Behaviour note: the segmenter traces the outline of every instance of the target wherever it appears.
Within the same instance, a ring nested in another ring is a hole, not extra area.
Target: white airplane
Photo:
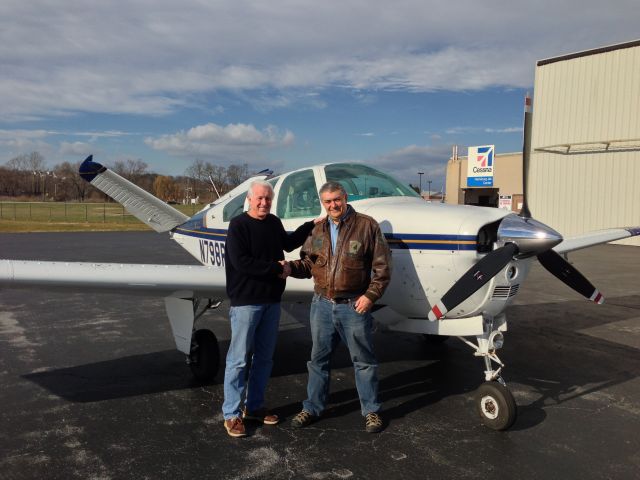
[[[549,227],[531,218],[526,202],[520,215],[496,208],[457,206],[425,202],[412,190],[386,174],[364,164],[338,163],[307,167],[274,177],[265,171],[249,179],[190,218],[95,161],[90,155],[80,166],[80,175],[97,188],[121,203],[133,215],[158,232],[166,232],[200,262],[202,266],[84,263],[0,260],[0,285],[11,288],[36,286],[162,296],[178,350],[185,353],[193,374],[200,380],[211,380],[217,373],[220,362],[216,336],[209,330],[196,328],[197,321],[208,309],[218,307],[225,298],[224,249],[229,220],[246,209],[246,193],[252,180],[265,179],[273,185],[275,193],[272,212],[280,217],[286,229],[292,231],[302,223],[320,215],[322,208],[316,191],[327,181],[337,181],[343,185],[354,208],[377,219],[392,251],[393,265],[392,280],[385,294],[375,306],[374,317],[379,326],[390,330],[423,334],[435,339],[457,336],[485,361],[485,381],[476,392],[476,407],[484,424],[496,430],[507,429],[516,419],[516,404],[501,375],[504,365],[495,352],[503,345],[507,322],[505,311],[517,293],[535,259],[567,285],[594,302],[602,304],[603,298],[597,289],[560,255],[566,252],[640,234],[640,227],[614,228],[566,239]],[[288,278],[284,301],[310,301],[313,281]],[[530,113],[525,113],[525,172],[528,164]],[[297,251],[286,258],[297,259]]]

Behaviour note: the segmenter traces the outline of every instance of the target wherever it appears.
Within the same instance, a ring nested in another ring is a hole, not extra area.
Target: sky
[[[537,60],[639,39],[640,8],[636,0],[535,0],[462,0],[445,2],[430,0],[362,1],[248,0],[145,0],[117,1],[61,0],[1,0],[0,5],[0,165],[23,153],[40,152],[49,168],[64,161],[77,162],[88,155],[108,166],[125,159],[144,160],[150,172],[180,176],[197,159],[224,166],[247,163],[251,172],[269,168],[279,173],[319,163],[346,161],[363,162],[386,171],[406,183],[418,185],[421,171],[423,189],[442,190],[447,161],[455,144],[462,156],[470,145],[495,145],[497,154],[522,150],[522,108],[525,92],[532,92]]]

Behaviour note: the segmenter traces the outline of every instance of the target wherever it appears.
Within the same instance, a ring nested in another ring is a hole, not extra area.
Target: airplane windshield
[[[363,199],[396,196],[401,196],[418,197],[418,194],[409,187],[401,183],[388,175],[366,165],[360,164],[333,164],[325,167],[325,172],[327,181],[331,181],[338,182],[343,185],[348,195],[350,201]]]

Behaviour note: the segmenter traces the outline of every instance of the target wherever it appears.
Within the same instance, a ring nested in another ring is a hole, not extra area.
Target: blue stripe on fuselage
[[[385,237],[391,249],[430,250],[476,250],[477,246],[476,236],[470,235],[419,234],[404,234],[386,233]],[[176,233],[197,238],[222,241],[226,240],[227,229],[216,229],[202,228],[202,220],[192,222],[192,218],[190,221],[174,229]]]

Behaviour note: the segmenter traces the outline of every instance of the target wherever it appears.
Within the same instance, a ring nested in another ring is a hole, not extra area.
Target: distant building
[[[446,203],[453,204],[462,204],[482,206],[507,208],[515,212],[519,212],[522,202],[522,153],[517,153],[495,154],[493,161],[493,186],[469,186],[467,181],[468,161],[467,156],[453,157],[447,162],[446,179]],[[512,202],[505,202],[508,198]]]

